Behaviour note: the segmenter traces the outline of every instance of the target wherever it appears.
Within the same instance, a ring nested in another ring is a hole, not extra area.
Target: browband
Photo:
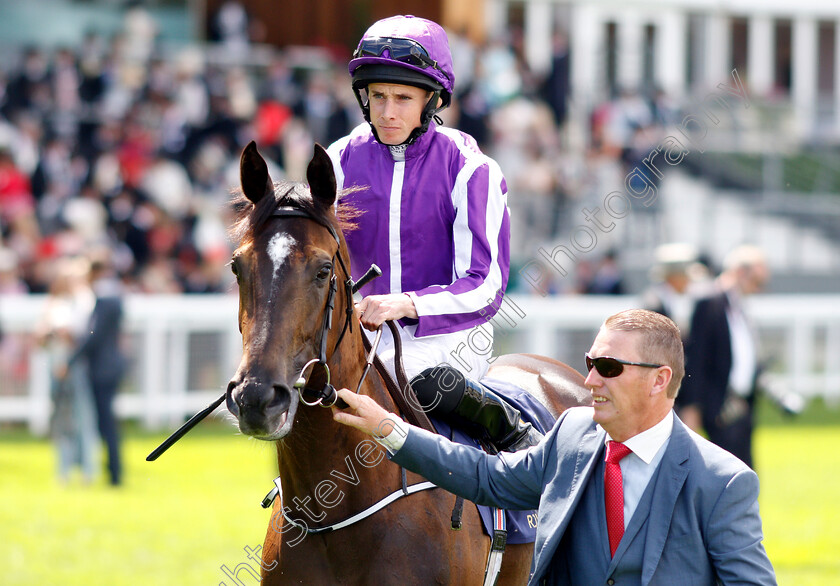
[[[340,239],[334,227],[325,221],[323,221],[312,214],[300,208],[289,206],[278,206],[271,215],[274,217],[300,217],[312,220],[320,224],[329,230],[331,234],[340,246]]]

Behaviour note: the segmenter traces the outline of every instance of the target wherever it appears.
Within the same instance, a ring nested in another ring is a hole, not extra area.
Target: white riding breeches
[[[446,364],[458,370],[466,377],[476,381],[480,380],[486,373],[493,359],[493,329],[491,324],[482,324],[471,329],[447,334],[422,337],[414,337],[416,326],[398,327],[402,344],[402,358],[407,377],[409,381],[425,369]],[[389,372],[394,376],[394,344],[390,329],[383,323],[383,332],[377,353]],[[369,339],[372,343],[376,333],[364,330]]]

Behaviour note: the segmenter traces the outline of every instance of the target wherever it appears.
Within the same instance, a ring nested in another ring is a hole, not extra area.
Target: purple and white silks
[[[357,278],[374,262],[384,273],[361,290],[362,295],[410,293],[419,316],[417,320],[401,319],[402,338],[407,344],[426,338],[423,353],[428,353],[428,344],[440,342],[441,353],[420,360],[430,367],[445,361],[476,379],[485,373],[490,352],[483,341],[472,350],[467,338],[473,328],[482,326],[482,337],[492,336],[492,327],[486,323],[498,309],[508,280],[510,232],[506,182],[497,163],[479,151],[473,138],[463,132],[434,125],[405,150],[405,160],[396,160],[387,146],[377,143],[366,122],[328,149],[334,164],[339,188],[363,187],[367,189],[347,194],[342,201],[363,212],[356,221],[358,227],[346,235],[351,257],[353,277]],[[461,346],[462,364],[450,355]]]

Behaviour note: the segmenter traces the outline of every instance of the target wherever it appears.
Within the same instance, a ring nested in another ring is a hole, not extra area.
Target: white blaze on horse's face
[[[296,243],[295,239],[289,235],[284,233],[275,233],[270,239],[267,245],[266,250],[268,256],[271,261],[273,270],[272,275],[272,283],[276,280],[282,267],[291,253]],[[261,320],[262,322],[256,335],[256,339],[265,342],[268,338],[271,320]],[[272,286],[269,290],[269,307],[271,304],[277,287]]]
[[[278,233],[273,235],[268,243],[267,252],[274,266],[275,276],[291,252],[295,242],[293,238],[287,234],[282,234]]]

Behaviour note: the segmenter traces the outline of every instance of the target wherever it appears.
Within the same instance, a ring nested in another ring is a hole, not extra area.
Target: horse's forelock
[[[292,182],[277,182],[274,186],[274,197],[263,197],[256,205],[246,198],[241,189],[234,191],[231,207],[235,215],[231,235],[240,245],[252,240],[265,224],[279,206],[288,206],[301,209],[317,220],[334,226],[342,232],[351,230],[355,227],[354,220],[359,214],[352,206],[338,202],[335,216],[330,210],[316,203],[305,184]],[[343,194],[357,189],[342,191]]]

